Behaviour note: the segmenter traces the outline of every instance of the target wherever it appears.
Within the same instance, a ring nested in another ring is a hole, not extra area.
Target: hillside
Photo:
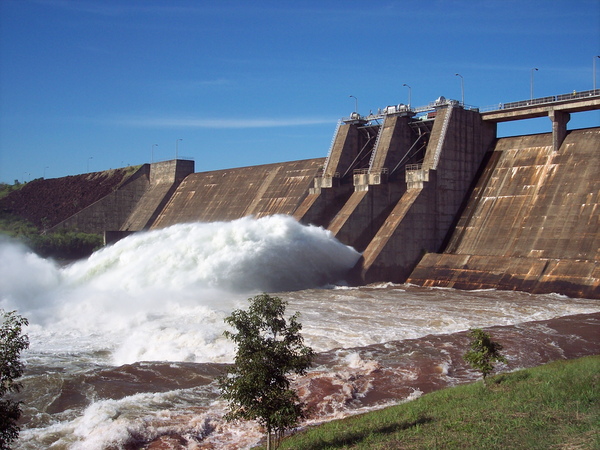
[[[25,219],[40,229],[46,229],[55,225],[114,191],[132,175],[139,167],[131,167],[51,179],[37,179],[27,183],[21,188],[12,192],[0,200],[0,215],[8,214]]]

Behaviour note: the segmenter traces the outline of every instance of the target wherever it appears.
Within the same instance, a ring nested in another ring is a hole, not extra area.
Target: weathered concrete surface
[[[163,208],[175,188],[183,178],[194,171],[194,162],[187,160],[173,160],[144,165],[124,183],[88,206],[81,209],[55,226],[54,229],[61,228],[77,229],[82,231],[94,233],[103,233],[107,231],[139,231],[145,229],[152,223]]]
[[[338,178],[344,176],[348,171],[352,169],[357,160],[360,156],[361,152],[366,153],[365,148],[371,149],[375,141],[377,129],[359,129],[359,124],[353,123],[348,124],[343,124],[339,125],[327,162],[327,166],[324,168],[324,172],[330,176],[337,175]]]
[[[599,271],[600,249],[600,128],[570,131],[558,151],[553,151],[552,134],[534,135],[500,139],[488,164],[476,187],[443,255],[427,255],[414,270],[408,281],[415,284],[464,288],[489,288],[516,289],[534,292],[559,292],[567,295],[600,298],[600,275]]]
[[[285,214],[292,215],[306,197],[316,175],[325,162],[325,158],[314,159],[191,174],[183,180],[151,228],[162,228],[178,223],[197,221],[204,222],[228,221],[251,215],[258,217],[276,214]]]
[[[309,189],[309,194],[293,214],[296,219],[304,223],[327,227],[348,201],[353,193],[354,189],[352,176],[355,169],[368,169],[369,158],[380,126],[373,126],[365,127],[362,121],[350,123],[345,123],[338,125],[331,149],[322,171],[320,171],[314,181],[313,187]]]
[[[370,160],[370,165],[354,176],[353,181],[355,191],[340,208],[327,227],[339,240],[361,251],[365,250],[379,229],[385,222],[394,206],[406,190],[402,170],[393,180],[388,177],[389,170],[395,167],[404,156],[418,136],[408,124],[410,119],[396,115],[385,116],[384,123],[380,127]],[[339,190],[333,187],[334,192]]]
[[[346,184],[335,187],[335,189],[320,189],[316,190],[312,189],[302,203],[293,214],[293,217],[301,223],[310,224],[327,228],[336,215],[343,207],[354,192],[354,188],[352,184]]]
[[[379,172],[385,169],[392,170],[399,162],[411,145],[415,138],[414,133],[408,125],[409,120],[409,116],[402,116],[394,115],[385,117],[377,144],[374,150],[375,154],[372,158],[372,163],[368,170],[371,172]]]
[[[147,229],[154,223],[183,179],[194,172],[194,161],[188,160],[171,160],[152,164],[150,170],[150,185],[138,202],[125,222],[118,229],[121,231],[137,231]]]
[[[438,111],[421,168],[416,170],[420,176],[407,172],[408,190],[396,202],[391,212],[370,241],[356,270],[359,282],[391,281],[404,282],[424,253],[439,251],[453,226],[456,215],[462,205],[484,157],[495,139],[495,126],[483,123],[478,112],[449,107]]]

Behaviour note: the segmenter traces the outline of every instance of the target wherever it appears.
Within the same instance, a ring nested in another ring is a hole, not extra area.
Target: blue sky
[[[480,107],[530,98],[532,68],[534,68],[534,97],[593,89],[594,59],[600,52],[600,0],[527,0],[311,1],[60,0],[0,0],[0,182],[26,181],[41,177],[51,178],[175,158],[194,157],[197,171],[211,170],[326,156],[338,120],[354,111],[356,96],[360,113],[408,101],[409,91],[413,106],[425,105],[440,96],[461,99],[461,73],[466,104]],[[523,134],[550,131],[550,120],[543,118],[501,126],[500,134]],[[600,126],[600,111],[574,114],[568,128]]]

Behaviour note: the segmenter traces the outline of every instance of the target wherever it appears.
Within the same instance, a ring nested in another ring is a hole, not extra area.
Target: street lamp
[[[182,139],[177,139],[176,142],[176,157],[175,159],[179,158],[178,157],[178,145],[179,141],[182,141]]]
[[[87,171],[89,174],[89,163],[92,158],[93,160],[93,157],[89,157],[87,161]]]
[[[599,56],[594,56],[593,59],[593,89],[595,92],[596,88],[596,58],[600,58],[600,54]]]
[[[412,90],[411,86],[407,85],[409,84],[404,83],[403,86],[407,87],[409,91],[408,104],[409,109],[411,108],[411,104]]]
[[[463,76],[458,73],[455,73],[455,76],[459,76],[461,79],[461,98],[462,100],[461,103],[464,108],[464,80]]]
[[[349,95],[350,98],[354,98],[355,100],[355,112],[358,113],[358,100],[355,96],[351,95]]]
[[[530,99],[533,100],[534,94],[534,72],[539,70],[537,69],[539,68],[532,68],[531,71],[530,91]]]
[[[156,147],[159,145],[157,144],[153,144],[151,148],[151,163],[153,163],[154,155],[154,147]]]

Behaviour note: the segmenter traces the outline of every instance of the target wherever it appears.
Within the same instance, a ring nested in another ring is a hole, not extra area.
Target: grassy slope
[[[510,449],[583,449],[600,448],[600,355],[570,361],[559,361],[535,368],[490,377],[488,389],[480,382],[437,391],[411,402],[374,412],[324,424],[299,433],[283,441],[280,448],[309,449],[433,449],[437,448]]]

